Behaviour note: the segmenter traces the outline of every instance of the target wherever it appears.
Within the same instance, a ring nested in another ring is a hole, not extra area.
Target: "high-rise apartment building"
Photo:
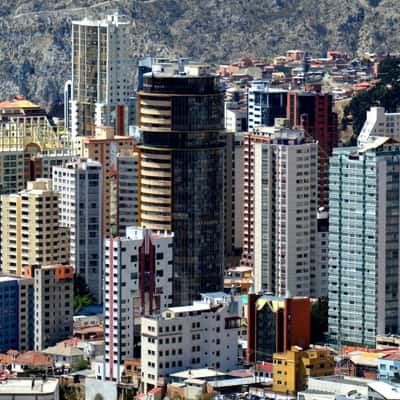
[[[71,110],[72,88],[72,82],[73,81],[69,80],[65,83],[64,88],[64,129],[66,133],[70,133],[71,131]]]
[[[104,20],[90,20],[86,18],[81,21],[72,21],[72,88],[71,111],[71,128],[73,136],[82,135],[93,135],[95,126],[105,125],[114,127],[118,135],[127,134],[130,121],[131,112],[130,108],[134,107],[132,100],[133,91],[132,76],[133,64],[128,49],[128,37],[129,21],[116,14],[107,16]]]
[[[121,238],[125,236],[127,227],[138,225],[138,183],[139,161],[138,152],[128,151],[130,152],[123,152],[117,155],[118,185],[117,211],[118,215],[118,234]]]
[[[247,109],[237,102],[225,102],[225,128],[227,132],[243,132],[247,131],[247,120],[248,116]]]
[[[143,142],[138,148],[140,155],[139,184],[139,222],[141,226],[156,230],[165,230],[174,232],[175,237],[174,258],[174,304],[187,304],[204,292],[223,290],[224,226],[224,133],[224,99],[218,76],[209,72],[209,66],[190,64],[184,66],[176,64],[155,64],[151,73],[144,74],[143,90],[138,93],[138,124],[143,136]]]
[[[78,160],[53,169],[53,190],[59,194],[59,203],[60,226],[69,228],[70,234],[70,259],[75,268],[75,272],[84,279],[97,302],[101,303],[103,288],[102,284],[103,270],[102,266],[103,260],[102,214],[102,167],[100,163],[90,160]]]
[[[159,316],[142,318],[141,331],[142,391],[146,393],[153,388],[159,386],[164,386],[168,381],[169,374],[187,369],[206,368],[212,368],[216,370],[227,371],[234,369],[237,365],[238,357],[238,329],[240,325],[240,319],[238,315],[237,304],[231,301],[231,296],[221,293],[204,294],[202,301],[196,301],[192,305],[168,308]]]
[[[308,348],[310,344],[311,334],[311,303],[309,298],[298,297],[292,298],[287,298],[265,295],[249,294],[248,298],[247,329],[247,339],[248,343],[247,352],[247,362],[272,362],[274,352],[284,352],[291,349],[292,346],[298,346],[302,348]]]
[[[27,189],[15,194],[1,196],[1,225],[2,245],[1,256],[3,273],[21,275],[23,265],[45,265],[57,263],[64,264],[69,262],[69,232],[67,228],[61,228],[59,222],[58,195],[52,188],[51,181],[46,179],[40,179],[28,183]]]
[[[370,137],[370,142],[363,147],[341,148],[335,149],[330,161],[329,244],[329,333],[332,340],[339,344],[350,344],[374,346],[376,335],[399,333],[399,253],[400,165],[400,143],[388,137]]]
[[[33,144],[42,151],[58,149],[64,149],[70,145],[69,141],[67,137],[63,136],[60,130],[44,109],[21,96],[17,96],[13,99],[4,101],[0,103],[0,151],[24,151],[26,147]]]
[[[254,210],[253,230],[254,238],[254,284],[256,292],[265,291],[280,296],[309,296],[314,283],[311,271],[316,264],[315,248],[317,229],[317,214],[318,144],[314,141],[305,139],[303,132],[291,130],[280,126],[275,126],[264,131],[264,141],[254,144],[254,167],[253,184],[254,190],[252,206]]]
[[[276,88],[271,88],[269,81],[253,81],[248,92],[248,129],[251,133],[256,127],[265,126],[273,126],[276,118],[286,118],[287,96],[287,90]]]
[[[29,279],[10,275],[0,275],[0,352],[5,353],[11,349],[21,351],[25,351],[33,349],[34,345],[34,296],[33,279]]]
[[[102,216],[103,226],[102,231],[104,236],[108,236],[118,231],[118,159],[118,154],[133,151],[135,141],[133,137],[115,135],[113,127],[97,126],[95,132],[95,136],[82,136],[76,138],[77,153],[83,158],[91,159],[100,162],[102,166]]]
[[[26,187],[27,182],[35,180],[39,178],[45,178],[50,179],[52,175],[52,167],[62,164],[69,161],[73,158],[73,154],[69,151],[58,151],[40,152],[36,145],[30,145],[25,148],[25,151],[19,150],[14,150],[0,151],[0,194],[9,194],[18,192],[22,190]]]
[[[145,229],[134,227],[127,227],[126,237],[106,239],[105,244],[105,281],[104,285],[105,323],[105,359],[103,371],[99,376],[107,379],[119,381],[123,368],[123,360],[134,358],[135,338],[135,325],[140,325],[140,316],[158,314],[172,304],[173,252],[173,234],[152,232]]]
[[[225,241],[224,248],[226,257],[236,257],[240,257],[242,244],[243,220],[243,150],[242,146],[243,142],[243,133],[238,133],[228,132],[225,135],[226,139],[225,158],[225,175],[224,179],[225,195],[224,203],[225,233]],[[225,261],[229,260],[226,258]]]
[[[254,199],[254,143],[266,141],[261,130],[259,133],[257,127],[255,131],[256,132],[243,135],[243,213],[243,237],[242,250],[241,265],[249,267],[253,267],[254,259],[254,234],[253,230],[254,226],[254,207],[253,203]]]
[[[333,95],[329,93],[322,93],[320,85],[306,85],[306,91],[292,91],[288,93],[287,108],[287,116],[291,127],[304,129],[305,134],[317,141],[319,146],[319,183],[318,187],[319,203],[321,207],[328,205],[328,194],[329,190],[328,183],[328,171],[329,157],[331,156],[333,148],[337,146],[338,140],[338,118],[337,113],[333,111]]]
[[[41,177],[51,178],[51,166],[68,159],[72,156],[71,142],[68,135],[63,132],[48,115],[44,109],[20,96],[0,103],[0,194],[8,194],[15,193],[24,189],[28,181]]]
[[[311,297],[328,297],[328,279],[329,259],[328,255],[329,249],[329,212],[324,208],[319,208],[317,215],[317,229],[316,252],[316,266],[311,268],[311,274],[314,274],[314,282],[316,282],[311,289]]]
[[[372,107],[367,113],[366,120],[360,133],[358,137],[358,146],[363,146],[368,143],[370,136],[385,136],[400,139],[400,112],[394,113],[387,113],[383,107]]]
[[[34,265],[24,267],[24,277],[34,280],[34,309],[35,313],[34,332],[34,345],[35,351],[40,351],[50,346],[54,346],[58,342],[72,335],[73,321],[73,282],[74,270],[73,266],[67,265],[48,265],[46,266]]]
[[[25,185],[25,158],[26,156],[24,152],[16,150],[8,150],[6,151],[0,151],[0,193],[1,195],[14,193],[23,190]]]

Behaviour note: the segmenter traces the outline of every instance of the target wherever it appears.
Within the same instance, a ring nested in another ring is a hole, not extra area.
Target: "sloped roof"
[[[19,355],[15,361],[16,365],[17,364],[27,365],[35,367],[52,366],[54,362],[45,355],[39,352],[29,351]]]
[[[0,109],[6,109],[25,108],[40,108],[40,106],[28,100],[27,100],[22,96],[16,96],[15,98],[11,100],[7,100],[0,103]]]

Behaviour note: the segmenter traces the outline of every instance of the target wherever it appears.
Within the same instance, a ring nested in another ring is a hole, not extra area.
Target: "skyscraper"
[[[123,360],[134,357],[135,343],[135,325],[139,326],[141,316],[146,315],[158,314],[172,304],[172,284],[173,234],[152,232],[145,229],[134,227],[128,227],[126,237],[111,238],[105,240],[105,282],[104,286],[105,318],[105,339],[107,344],[105,350],[105,361],[102,374],[107,379],[119,380],[121,376]],[[136,332],[138,336],[140,332],[140,326]]]
[[[57,264],[44,266],[36,265],[24,266],[24,277],[34,280],[34,309],[35,313],[34,324],[34,347],[36,351],[40,351],[47,347],[55,345],[58,342],[72,335],[73,321],[73,300],[74,286],[73,282],[74,270],[73,266],[67,265],[58,265]]]
[[[174,232],[175,237],[174,260],[174,304],[188,304],[203,292],[217,291],[223,289],[224,223],[223,215],[224,201],[224,99],[218,76],[209,72],[209,66],[189,64],[183,67],[176,64],[155,64],[151,73],[144,74],[143,90],[138,93],[139,126],[143,135],[143,143],[138,147],[140,155],[139,183],[139,222],[142,226],[155,230],[165,230]]]
[[[322,93],[320,85],[306,85],[306,91],[292,91],[288,93],[287,108],[287,116],[291,127],[304,129],[306,134],[318,142],[319,148],[319,185],[318,189],[319,199],[319,205],[322,207],[328,205],[328,164],[333,148],[337,146],[338,140],[338,120],[337,113],[333,111],[333,96],[329,93]]]
[[[130,23],[124,18],[116,14],[107,16],[104,20],[90,20],[86,18],[81,21],[72,21],[72,88],[71,111],[71,128],[73,136],[93,134],[95,125],[102,125],[113,126],[119,135],[127,134],[129,124],[130,108],[135,107],[132,101],[133,87],[131,77],[133,68],[132,59],[128,52],[128,40],[127,31]]]
[[[118,235],[122,237],[126,235],[127,227],[136,226],[138,225],[138,153],[131,151],[125,151],[117,155],[118,185],[117,214],[118,212]]]
[[[311,270],[316,264],[315,248],[317,231],[317,187],[318,171],[317,158],[318,146],[315,141],[305,139],[303,132],[288,129],[284,127],[277,126],[269,128],[264,134],[265,142],[254,143],[254,195],[253,199],[254,213],[254,284],[256,292],[266,291],[279,296],[285,296],[288,292],[292,296],[310,296],[315,282]]]
[[[134,138],[127,136],[121,136],[115,135],[113,127],[97,126],[95,130],[95,135],[91,136],[78,137],[76,141],[78,154],[82,157],[100,162],[102,166],[102,206],[103,236],[107,237],[117,232],[118,228],[118,184],[119,174],[117,157],[119,153],[132,152],[134,147]]]
[[[27,189],[15,194],[1,196],[1,223],[2,245],[1,257],[2,265],[2,272],[21,275],[23,265],[33,265],[64,264],[69,262],[69,230],[59,226],[58,194],[52,188],[50,179],[39,179],[28,183]]]
[[[387,137],[370,137],[370,142],[363,147],[341,148],[335,149],[330,161],[329,242],[329,332],[331,339],[337,343],[375,346],[376,334],[399,333],[399,256],[400,164],[400,143]]]
[[[243,150],[242,146],[243,142],[243,133],[226,132],[225,163],[225,176],[224,180],[225,190],[224,210],[225,228],[225,242],[224,246],[225,254],[225,264],[230,264],[231,260],[237,266],[236,258],[240,258],[242,244],[243,222],[243,156],[242,158]]]
[[[34,343],[34,296],[33,279],[27,279],[20,277],[9,275],[0,275],[0,353],[6,353],[9,349],[24,351],[33,349]]]
[[[99,162],[83,160],[69,163],[61,167],[53,167],[53,188],[59,195],[60,226],[68,227],[70,231],[70,258],[77,274],[84,278],[86,283],[97,302],[101,304],[102,294],[102,279],[103,275],[102,262],[103,247],[102,226],[102,167]]]

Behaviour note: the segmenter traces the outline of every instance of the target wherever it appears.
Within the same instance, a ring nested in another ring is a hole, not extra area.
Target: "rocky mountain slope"
[[[21,93],[47,106],[62,102],[62,90],[64,82],[70,75],[70,30],[71,20],[91,16],[101,16],[108,12],[118,11],[132,18],[130,29],[130,52],[134,58],[146,55],[181,56],[196,58],[203,61],[229,62],[243,55],[266,58],[272,55],[282,53],[291,48],[302,48],[310,51],[315,55],[323,55],[327,49],[344,50],[354,55],[363,51],[400,51],[400,9],[398,0],[107,0],[1,0],[0,17],[0,94],[2,99]]]

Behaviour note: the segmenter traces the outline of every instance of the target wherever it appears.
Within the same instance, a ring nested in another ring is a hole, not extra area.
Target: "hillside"
[[[21,93],[36,101],[49,105],[62,101],[63,82],[70,77],[70,25],[72,19],[79,19],[85,16],[102,16],[107,12],[118,11],[133,18],[130,30],[131,43],[130,50],[134,58],[146,55],[179,55],[207,61],[229,62],[243,55],[265,58],[275,54],[283,53],[289,48],[302,48],[310,51],[315,55],[323,55],[327,49],[344,50],[355,55],[363,51],[400,51],[400,10],[397,0],[182,0],[111,0],[107,1],[83,0],[2,0],[0,11],[0,88],[1,98],[9,97],[16,93]]]

